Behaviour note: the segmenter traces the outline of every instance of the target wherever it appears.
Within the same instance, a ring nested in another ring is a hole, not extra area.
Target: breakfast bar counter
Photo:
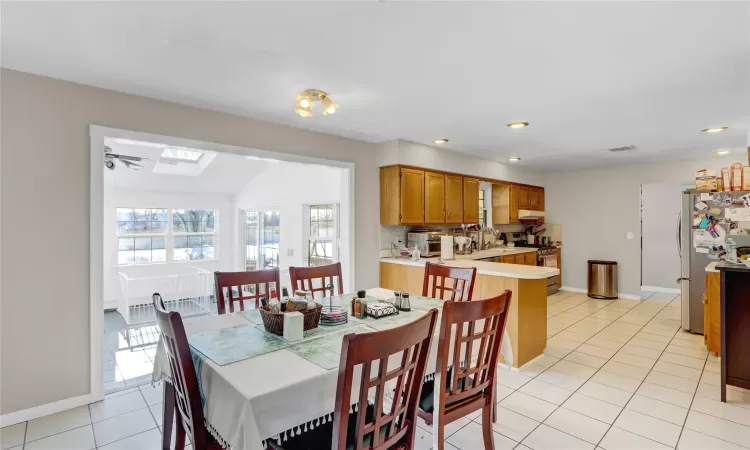
[[[512,292],[511,307],[508,316],[506,326],[511,352],[505,344],[503,354],[506,361],[514,367],[520,367],[543,353],[547,338],[547,278],[559,275],[559,269],[518,264],[510,264],[471,260],[453,260],[440,263],[453,267],[477,267],[477,276],[473,292],[473,299],[484,299],[496,296],[508,289]],[[381,258],[380,263],[380,287],[416,294],[422,294],[425,262],[439,263],[437,259],[422,259],[415,261],[404,258]]]

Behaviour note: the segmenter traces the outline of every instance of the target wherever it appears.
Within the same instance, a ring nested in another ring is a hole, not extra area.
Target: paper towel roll
[[[453,236],[447,235],[443,235],[445,236],[441,236],[441,260],[450,260],[454,259],[454,240]]]

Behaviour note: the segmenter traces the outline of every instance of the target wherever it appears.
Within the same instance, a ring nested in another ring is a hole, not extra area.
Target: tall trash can
[[[588,260],[588,296],[592,298],[603,299],[618,299],[618,283],[617,262],[611,261]]]

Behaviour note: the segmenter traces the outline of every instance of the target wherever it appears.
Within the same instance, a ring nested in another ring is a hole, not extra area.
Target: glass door
[[[264,269],[279,266],[280,224],[280,214],[278,210],[269,210],[267,211],[243,211],[244,223],[245,259],[245,270],[247,271]]]

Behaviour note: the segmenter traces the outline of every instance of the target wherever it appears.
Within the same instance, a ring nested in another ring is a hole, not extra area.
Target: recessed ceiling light
[[[165,148],[160,157],[167,160],[193,163],[197,163],[201,159],[204,154],[203,152],[195,150],[180,148]]]
[[[441,139],[437,139],[433,140],[433,143],[438,144],[444,144],[450,141],[446,138],[439,138]]]
[[[727,127],[714,127],[712,128],[707,128],[702,130],[702,132],[711,133],[722,132],[727,130],[729,128]]]
[[[509,160],[511,162],[517,162],[521,160],[521,158],[519,157],[510,157]]]
[[[512,129],[523,128],[529,126],[529,123],[527,122],[513,122],[515,123],[511,123],[507,124],[507,127]]]
[[[728,149],[718,149],[713,152],[714,154],[719,156],[729,154],[731,151]]]

